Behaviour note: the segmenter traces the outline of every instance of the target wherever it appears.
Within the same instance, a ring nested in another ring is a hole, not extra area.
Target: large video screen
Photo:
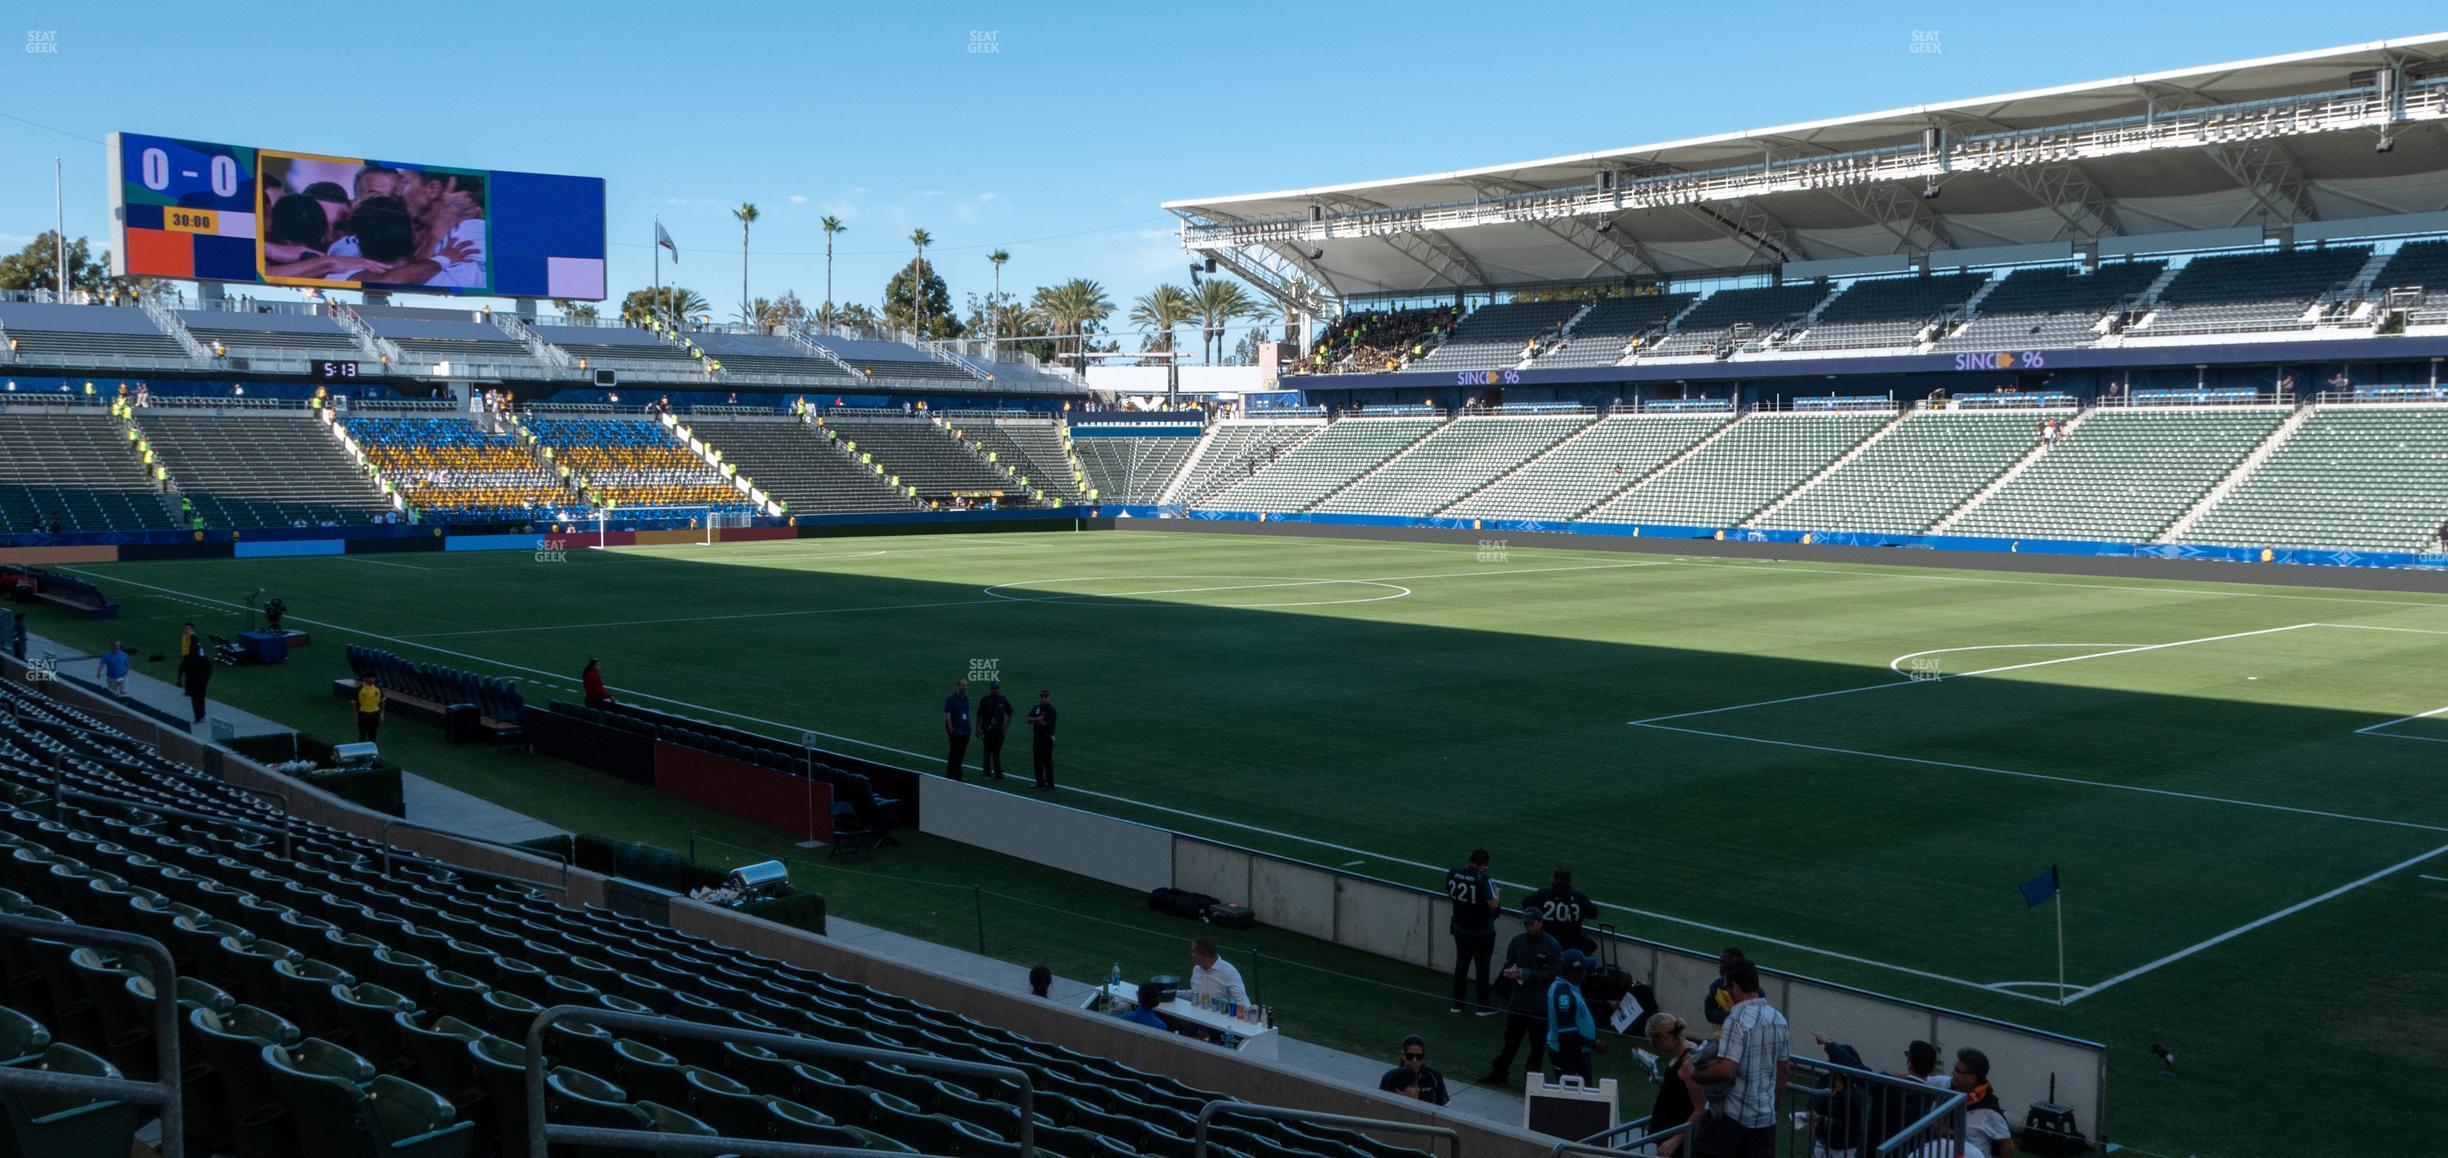
[[[113,252],[114,274],[295,286],[585,300],[605,299],[605,189],[603,179],[469,168],[227,145],[117,132],[108,142],[112,218],[121,233]]]

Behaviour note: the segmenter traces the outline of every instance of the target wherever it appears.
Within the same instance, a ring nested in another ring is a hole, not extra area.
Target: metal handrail
[[[225,816],[220,816],[174,806],[154,804],[96,794],[55,784],[54,793],[58,800],[85,802],[130,809],[209,824],[218,824],[280,837],[283,842],[283,857],[294,861],[295,834],[286,827],[276,828],[262,823]]]
[[[1363,1129],[1445,1139],[1453,1149],[1449,1158],[1461,1158],[1462,1144],[1460,1133],[1449,1127],[1426,1125],[1224,1100],[1216,1100],[1203,1106],[1197,1117],[1194,1141],[1195,1158],[1206,1158],[1210,1152],[1209,1129],[1214,1118],[1231,1115],[1279,1121],[1302,1122],[1351,1129]]]
[[[683,1136],[647,1131],[554,1125],[546,1123],[545,1052],[546,1031],[558,1021],[578,1019],[605,1029],[625,1029],[690,1039],[760,1046],[774,1050],[932,1070],[1012,1084],[1019,1090],[1021,1158],[1036,1158],[1034,1084],[1027,1072],[1014,1066],[966,1061],[893,1050],[844,1045],[808,1038],[629,1012],[558,1004],[535,1016],[525,1041],[526,1147],[527,1158],[547,1158],[547,1147],[554,1142],[605,1148],[780,1158],[832,1158],[869,1153],[861,1150],[803,1143]],[[1204,1158],[1204,1120],[1202,1116],[1200,1158]]]
[[[0,914],[0,934],[35,938],[77,945],[142,953],[154,971],[153,1031],[158,1079],[149,1083],[18,1067],[0,1067],[0,1090],[115,1100],[154,1108],[160,1111],[161,1135],[160,1153],[166,1158],[185,1158],[184,1114],[181,1081],[180,1040],[176,966],[168,950],[155,939],[122,932],[10,914]]]
[[[394,827],[404,827],[510,851],[551,859],[560,865],[562,880],[558,887],[565,897],[570,891],[571,858],[561,853],[449,831],[395,817],[386,817],[376,839],[383,847],[382,864],[385,875],[391,874],[394,853],[398,851],[388,838]],[[409,852],[410,857],[442,865],[452,871],[499,880],[515,880],[519,883],[542,888],[556,887],[549,884],[468,869],[425,854]]]
[[[1645,1128],[1654,1116],[1644,1116],[1638,1119],[1621,1123],[1578,1140],[1560,1142],[1550,1150],[1550,1158],[1554,1158],[1567,1153],[1616,1153],[1620,1148],[1605,1145],[1628,1133]]]
[[[1643,1134],[1628,1141],[1611,1144],[1601,1144],[1597,1140],[1601,1138],[1611,1139],[1625,1132],[1627,1127],[1647,1125],[1652,1119],[1645,1117],[1633,1123],[1628,1123],[1579,1142],[1563,1142],[1550,1149],[1549,1158],[1561,1158],[1565,1155],[1603,1155],[1614,1156],[1656,1145],[1674,1137],[1695,1132],[1693,1123],[1687,1122],[1653,1133]]]

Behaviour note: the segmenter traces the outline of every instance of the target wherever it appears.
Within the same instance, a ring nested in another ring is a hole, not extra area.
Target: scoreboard
[[[257,238],[255,149],[146,137],[115,138],[109,156],[108,184],[115,192],[132,183],[140,194],[115,198],[112,218],[122,233],[113,255],[114,274],[247,282],[261,281]]]
[[[116,132],[107,141],[107,187],[116,242],[111,251],[114,275],[207,281],[602,301],[605,293],[605,187],[602,179],[299,152]]]

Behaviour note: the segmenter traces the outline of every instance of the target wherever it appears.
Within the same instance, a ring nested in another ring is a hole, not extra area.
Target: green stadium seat
[[[428,1090],[392,1075],[370,1076],[363,1082],[351,1080],[329,1051],[315,1051],[311,1040],[306,1050],[292,1051],[269,1045],[261,1053],[272,1083],[287,1104],[303,1153],[320,1158],[461,1158],[471,1153],[473,1124],[458,1121],[448,1101]]]
[[[73,1096],[7,1091],[0,1093],[0,1105],[5,1107],[9,1134],[21,1158],[89,1158],[130,1153],[136,1129],[136,1108],[126,1103]],[[60,1041],[47,1045],[33,1068],[59,1073],[119,1079],[123,1075],[99,1056]]]

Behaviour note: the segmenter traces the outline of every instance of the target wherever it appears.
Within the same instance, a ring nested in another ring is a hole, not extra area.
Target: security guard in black
[[[1494,1012],[1490,999],[1492,959],[1496,934],[1494,920],[1499,904],[1497,889],[1488,872],[1489,854],[1485,849],[1475,849],[1465,865],[1448,871],[1444,887],[1453,907],[1448,931],[1454,939],[1456,952],[1452,984],[1451,1012],[1462,1012],[1468,992],[1467,975],[1475,967],[1477,974],[1476,1011]]]
[[[1554,870],[1550,886],[1536,891],[1523,900],[1525,907],[1536,908],[1545,916],[1547,932],[1566,950],[1579,950],[1585,953],[1594,952],[1597,945],[1585,934],[1584,925],[1597,917],[1597,908],[1587,895],[1574,888],[1572,869],[1560,866]]]

